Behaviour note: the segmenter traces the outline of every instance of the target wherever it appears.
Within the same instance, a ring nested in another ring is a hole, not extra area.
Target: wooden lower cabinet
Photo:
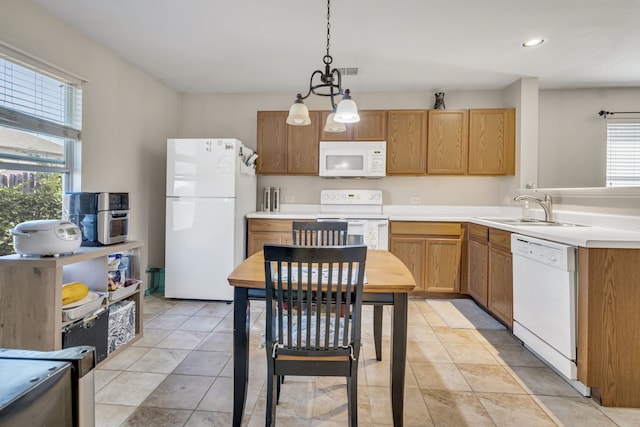
[[[484,307],[502,321],[507,326],[512,327],[513,312],[512,256],[510,250],[510,232],[475,224],[469,224],[468,241],[468,292],[476,302]]]
[[[581,247],[578,251],[578,324],[577,355],[578,379],[591,388],[592,396],[604,406],[627,407],[640,408],[640,337],[637,326],[640,321],[640,249],[585,248]]]
[[[464,231],[464,227],[459,223],[417,222],[409,221],[391,221],[390,226],[390,251],[406,264],[416,280],[416,287],[413,292],[413,296],[425,296],[430,293],[459,293],[461,271],[460,264]]]
[[[400,237],[390,236],[390,251],[404,263],[413,275],[416,285],[413,292],[425,292],[425,277],[426,243],[424,238]]]
[[[488,240],[489,232],[488,228],[480,225],[473,224],[469,224],[468,265],[469,278],[468,279],[467,290],[476,302],[486,308],[488,304],[489,263],[489,249]],[[473,240],[481,238],[472,235],[474,229],[484,229],[484,240]]]
[[[488,288],[487,301],[487,308],[508,326],[512,329],[513,317],[513,290],[512,267],[512,255],[509,247],[505,250],[504,246],[496,245],[490,240],[489,247]],[[502,230],[490,229],[490,239],[492,231],[503,233],[510,237],[510,233]]]
[[[262,250],[265,244],[293,244],[292,233],[292,219],[248,219],[247,256],[251,255]]]

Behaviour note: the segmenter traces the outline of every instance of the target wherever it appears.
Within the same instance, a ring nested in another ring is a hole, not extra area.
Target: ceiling
[[[538,77],[540,88],[640,87],[640,0],[334,0],[331,5],[331,53],[334,67],[359,67],[358,76],[343,76],[343,86],[359,92],[501,89],[522,77]],[[76,29],[176,90],[191,93],[257,93],[306,92],[311,73],[323,66],[322,59],[326,52],[326,1],[320,0],[31,0]],[[522,48],[522,41],[541,35],[547,42],[535,48]]]

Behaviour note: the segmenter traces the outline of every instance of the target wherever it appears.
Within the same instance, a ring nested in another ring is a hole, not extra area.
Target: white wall
[[[606,127],[607,121],[597,114],[600,110],[613,111],[639,111],[640,88],[598,88],[590,89],[542,90],[539,94],[540,105],[539,118],[538,187],[551,194],[562,209],[616,214],[637,215],[640,210],[640,188],[605,188],[606,164]],[[614,115],[608,120],[624,117],[637,119],[639,115]]]
[[[144,241],[150,266],[164,265],[164,213],[166,138],[177,134],[180,102],[179,94],[103,48],[30,2],[22,0],[3,0],[0,15],[0,40],[33,56],[87,80],[83,88],[82,170],[81,191],[125,191],[131,194],[131,215],[130,234],[133,239]],[[147,254],[141,262],[144,269],[147,265]]]
[[[294,198],[289,203],[318,203],[321,188],[376,188],[384,190],[384,202],[388,204],[409,204],[412,197],[420,197],[424,205],[466,205],[470,204],[485,205],[501,204],[503,200],[501,185],[514,180],[514,177],[450,177],[440,176],[418,177],[389,177],[374,180],[326,179],[315,177],[261,176],[257,179],[259,189],[265,186],[281,186],[281,199]],[[257,121],[256,112],[260,110],[287,110],[295,98],[295,94],[249,95],[194,95],[184,94],[182,113],[180,120],[180,137],[214,136],[238,138],[251,147],[256,149]],[[422,109],[433,108],[435,98],[433,93],[413,92],[409,93],[356,93],[352,94],[360,109]],[[498,108],[516,106],[505,101],[504,91],[465,91],[445,93],[445,102],[447,109],[488,108]],[[309,109],[327,110],[329,106],[329,99],[312,95],[305,102]]]
[[[601,89],[540,90],[540,139],[539,148],[540,162],[539,167],[540,187],[566,188],[583,187],[605,187],[606,129],[607,120],[598,115],[599,110],[616,111],[639,111],[640,88],[599,88]],[[613,115],[609,120],[614,121],[625,115]],[[637,119],[639,115],[625,116]]]

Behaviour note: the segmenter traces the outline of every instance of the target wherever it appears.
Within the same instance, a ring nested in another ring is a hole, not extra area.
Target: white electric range
[[[388,216],[383,214],[383,199],[381,190],[359,189],[327,189],[321,190],[320,211],[317,217],[319,221],[348,221],[348,244],[365,244],[370,249],[388,249],[388,243],[389,223]]]

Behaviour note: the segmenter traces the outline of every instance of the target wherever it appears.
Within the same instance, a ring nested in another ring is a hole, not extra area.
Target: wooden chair
[[[285,375],[308,376],[343,376],[347,378],[348,407],[349,426],[357,427],[357,374],[361,334],[361,313],[365,263],[367,250],[366,246],[314,247],[275,245],[264,245],[266,303],[266,327],[265,336],[268,367],[267,388],[266,426],[275,425],[280,379]],[[342,317],[338,308],[341,303],[349,307],[351,315]]]
[[[347,244],[347,233],[348,223],[343,221],[320,221],[316,222],[312,221],[307,222],[297,221],[292,222],[292,236],[294,245],[309,246],[343,246]]]

